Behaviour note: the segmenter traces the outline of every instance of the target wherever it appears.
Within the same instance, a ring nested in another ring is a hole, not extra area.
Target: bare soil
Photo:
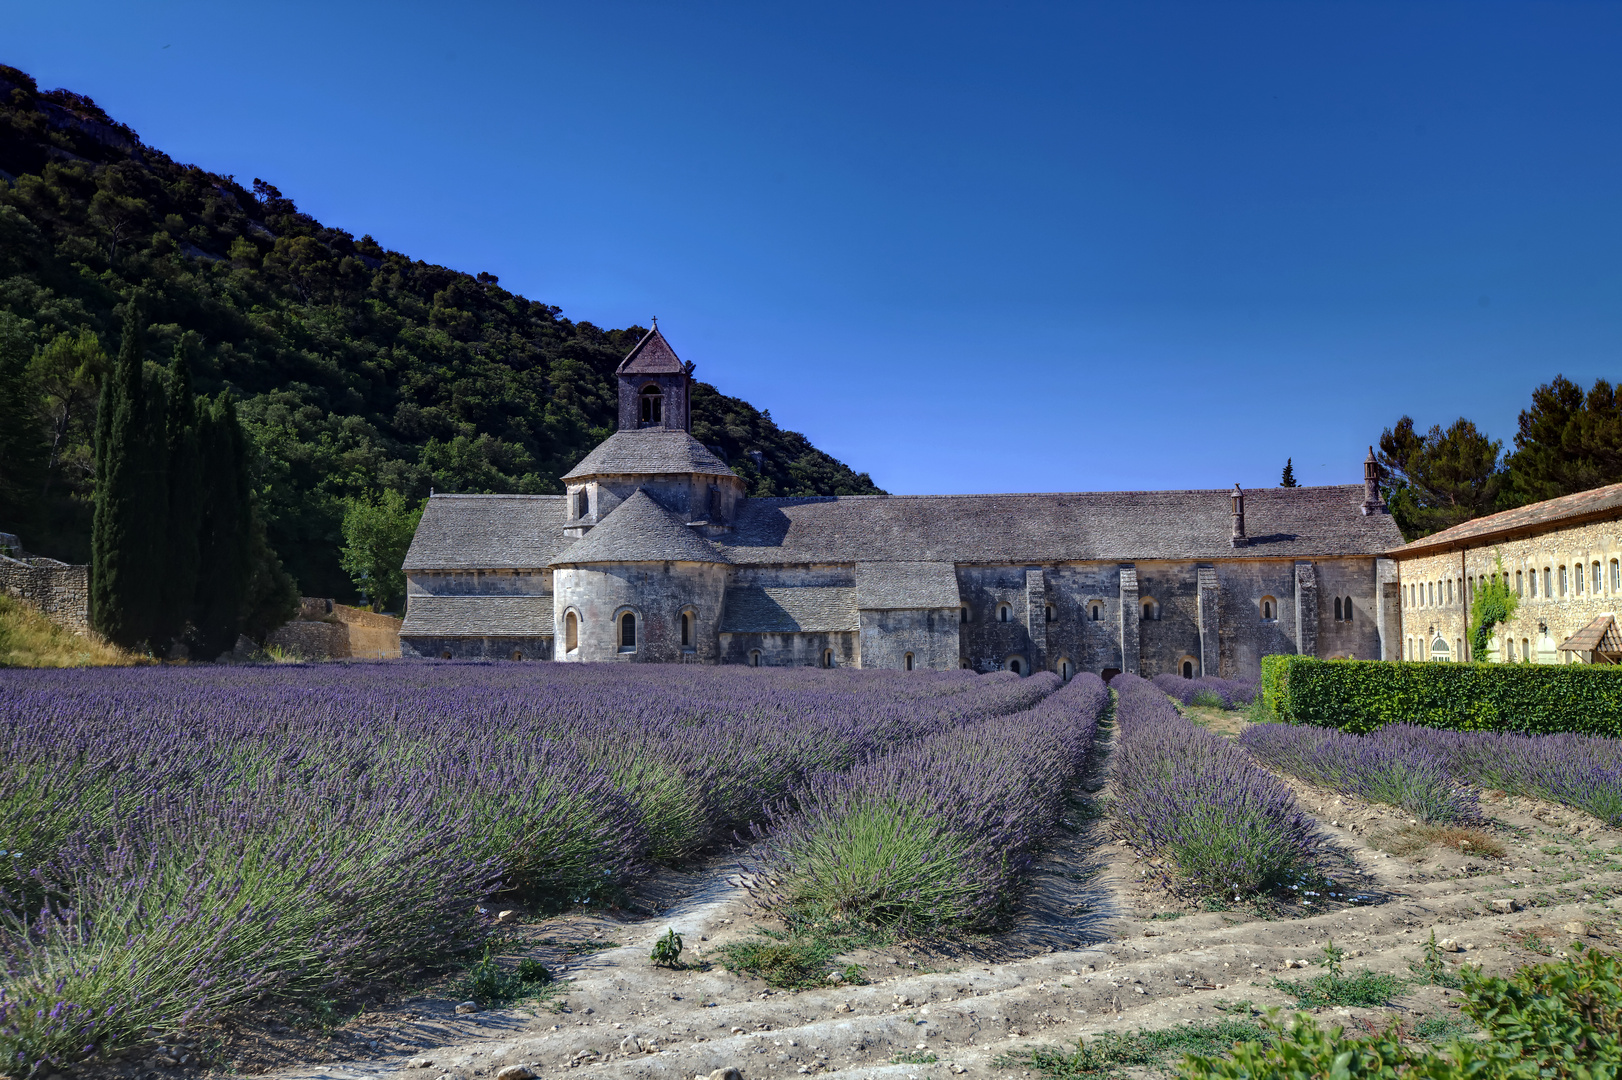
[[[1095,1035],[1230,1018],[1296,1002],[1272,983],[1321,975],[1314,962],[1330,939],[1348,951],[1345,968],[1411,977],[1430,934],[1459,943],[1444,959],[1502,973],[1567,952],[1575,941],[1607,950],[1622,946],[1622,833],[1568,808],[1491,793],[1482,801],[1491,824],[1461,851],[1459,835],[1429,833],[1393,810],[1290,782],[1334,845],[1318,876],[1279,902],[1228,907],[1170,896],[1156,867],[1108,839],[1107,821],[1093,813],[1103,780],[1095,775],[1080,784],[1073,818],[1050,849],[1009,929],[1000,934],[859,950],[838,960],[860,964],[869,983],[786,992],[724,967],[718,949],[778,924],[753,906],[730,858],[685,871],[666,871],[644,883],[627,909],[521,920],[504,952],[510,964],[532,955],[563,978],[550,992],[516,1006],[458,1016],[453,989],[374,1004],[325,1031],[259,1021],[215,1032],[212,1076],[271,1076],[285,1080],[347,1080],[378,1075],[472,1080],[518,1062],[546,1077],[568,1074],[583,1080],[686,1080],[731,1065],[748,1080],[813,1074],[823,1077],[1021,1077],[1033,1074],[1018,1054],[1040,1045],[1069,1047]],[[1320,1023],[1357,1027],[1456,1014],[1458,992],[1412,982],[1383,1008],[1320,1008]],[[685,969],[655,968],[648,960],[654,941],[672,927],[686,941]],[[199,1076],[205,1071],[152,1058],[128,1063],[128,1076]],[[1231,734],[1244,726],[1238,714],[1196,709],[1213,728]]]

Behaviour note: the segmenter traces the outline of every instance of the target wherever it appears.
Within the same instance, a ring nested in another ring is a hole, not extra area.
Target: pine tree
[[[251,541],[252,507],[246,464],[246,440],[237,418],[235,404],[226,393],[198,408],[198,448],[201,465],[200,499],[202,508],[198,545],[197,600],[193,613],[196,639],[202,656],[212,657],[232,649],[240,633],[253,570]]]
[[[161,620],[157,639],[166,644],[184,637],[192,619],[197,590],[199,534],[202,516],[201,484],[196,405],[192,384],[192,357],[196,355],[200,338],[193,332],[186,332],[177,345],[167,379],[164,458],[167,468],[168,505],[167,510],[165,572],[162,579]]]
[[[91,558],[91,615],[94,626],[116,644],[134,648],[153,640],[159,623],[162,544],[167,508],[159,450],[161,442],[153,437],[153,403],[149,401],[144,373],[143,311],[139,297],[128,302],[119,354],[113,372],[103,387],[96,452],[97,471]]]
[[[1286,464],[1283,469],[1279,486],[1285,488],[1294,488],[1298,486],[1293,470],[1293,459],[1287,458]]]
[[[6,313],[0,313],[0,531],[20,531],[35,521],[44,466],[44,443],[35,410],[37,393],[30,369],[31,343],[25,331],[26,323]]]

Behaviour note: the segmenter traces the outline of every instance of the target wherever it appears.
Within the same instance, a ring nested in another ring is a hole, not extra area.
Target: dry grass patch
[[[100,640],[76,635],[58,625],[30,605],[0,593],[0,667],[71,667],[129,665],[145,662],[143,658]]]
[[[1370,837],[1371,846],[1401,857],[1410,857],[1421,853],[1431,846],[1449,847],[1466,855],[1497,859],[1505,856],[1507,850],[1501,841],[1482,829],[1451,825],[1408,824],[1396,829],[1379,832]]]

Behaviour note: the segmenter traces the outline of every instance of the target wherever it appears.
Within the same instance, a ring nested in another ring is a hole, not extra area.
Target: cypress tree
[[[200,501],[202,508],[198,543],[197,600],[194,609],[195,634],[203,657],[212,657],[232,649],[241,630],[250,579],[253,572],[250,529],[252,521],[251,493],[247,477],[246,441],[237,418],[235,404],[226,393],[198,409],[198,448],[201,465]]]
[[[92,624],[112,641],[126,647],[137,647],[153,639],[159,620],[162,542],[167,506],[153,425],[153,412],[144,376],[143,308],[138,296],[128,303],[118,359],[102,393],[96,448],[97,473],[92,537],[91,608]]]
[[[1293,469],[1293,459],[1287,458],[1286,464],[1283,469],[1281,476],[1280,487],[1289,488],[1293,488],[1298,486]]]
[[[200,343],[197,333],[187,331],[177,345],[167,379],[164,456],[167,467],[168,508],[162,589],[160,640],[165,644],[184,637],[192,620],[198,581],[199,536],[202,514],[201,483],[196,404],[192,384],[192,360]]]

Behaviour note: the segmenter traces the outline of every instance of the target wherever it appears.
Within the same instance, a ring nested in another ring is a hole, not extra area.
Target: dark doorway
[[[1121,674],[1121,670],[1107,667],[1102,670],[1101,675],[1102,679],[1107,683],[1116,676]]]

